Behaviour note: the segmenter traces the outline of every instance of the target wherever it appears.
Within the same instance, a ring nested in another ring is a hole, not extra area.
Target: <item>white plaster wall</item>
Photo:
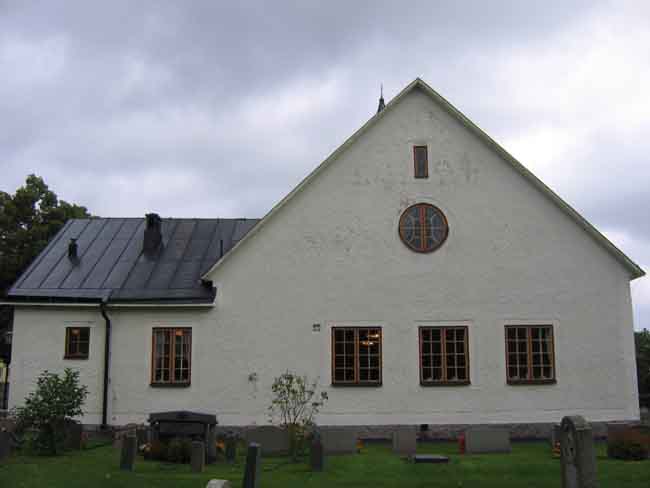
[[[581,414],[591,421],[638,419],[631,305],[627,272],[557,207],[425,95],[415,90],[337,159],[212,274],[218,289],[216,308],[208,311],[134,310],[110,311],[114,323],[110,417],[115,424],[143,420],[149,411],[184,408],[217,413],[221,424],[239,425],[265,422],[272,379],[287,369],[319,378],[330,399],[318,421],[323,424],[554,422],[566,414]],[[423,388],[419,385],[417,325],[433,323],[467,323],[470,331],[471,386]],[[379,387],[330,387],[330,326],[351,324],[383,327],[383,385]],[[557,384],[537,386],[507,386],[505,379],[504,324],[539,323],[555,325]],[[193,330],[192,387],[185,389],[158,389],[149,387],[152,326],[191,326]],[[45,330],[54,330],[76,311],[47,312],[18,309],[13,359],[23,382],[30,382],[37,367],[22,368],[25,354],[41,365],[47,359],[62,368],[62,349],[53,353],[64,336],[38,339]],[[451,229],[446,243],[433,254],[414,254],[400,242],[396,227],[403,209],[416,202],[432,202],[446,214]],[[430,179],[413,179],[412,144],[429,145]],[[13,387],[11,402],[26,386]],[[93,317],[98,327],[103,325],[97,311]],[[320,333],[311,331],[314,323],[322,324]],[[248,381],[249,373],[257,373],[257,381]],[[89,365],[100,358],[93,354]]]

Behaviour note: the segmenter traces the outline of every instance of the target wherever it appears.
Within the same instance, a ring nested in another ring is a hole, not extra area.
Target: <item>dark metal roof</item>
[[[11,301],[66,301],[70,302],[107,300],[111,302],[133,302],[212,303],[215,292],[212,286],[201,281],[201,276],[228,251],[257,223],[259,219],[162,219],[162,243],[157,253],[150,255],[143,253],[145,218],[92,218],[69,220],[10,289],[8,296]],[[68,246],[71,238],[77,238],[78,260],[68,257]]]

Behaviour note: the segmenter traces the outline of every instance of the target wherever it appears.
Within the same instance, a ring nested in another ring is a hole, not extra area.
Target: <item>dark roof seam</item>
[[[184,261],[185,256],[186,256],[191,243],[196,232],[198,227],[196,220],[192,220],[193,224],[192,231],[186,242],[184,250],[182,255],[175,267],[174,272],[169,281],[165,289],[171,289],[171,285],[174,279],[177,275],[179,269],[181,265]]]
[[[160,261],[156,260],[155,264],[151,269],[147,278],[144,283],[142,287],[143,289],[147,289],[150,282],[158,265],[159,265]],[[172,240],[179,226],[180,220],[174,221],[174,225],[173,230],[169,233],[168,245]],[[127,279],[125,283],[129,280]],[[135,269],[135,265],[133,269]],[[161,243],[162,246],[162,240]]]
[[[129,240],[129,242],[121,253],[119,258],[117,259],[116,263],[119,263],[122,256],[131,245],[131,244],[135,238],[139,233],[140,227],[147,224],[144,223],[147,222],[143,219],[138,225]],[[135,259],[133,265],[122,281],[118,290],[122,290],[128,281],[131,276],[131,274],[138,264],[138,259],[142,253],[142,251],[140,251]],[[108,272],[108,275],[102,283],[102,288],[108,277],[112,274]]]
[[[217,234],[219,230],[220,224],[220,220],[221,219],[217,218],[212,235],[208,244],[205,249],[200,261],[200,270],[204,270],[204,264],[206,260],[206,256],[211,248]],[[199,282],[202,282],[200,274],[199,276]],[[218,261],[219,257],[215,262]]]
[[[79,257],[80,261],[86,253],[90,250],[93,244],[106,226],[109,219],[103,219],[102,225],[95,233],[94,237],[90,240],[83,253]],[[72,272],[73,272],[76,267],[72,266],[69,272],[65,276],[59,283],[56,289],[60,289]],[[84,232],[85,232],[88,226],[84,227]],[[82,232],[79,237],[84,233]],[[95,221],[100,219],[94,219]]]
[[[22,284],[28,277],[38,266],[52,249],[55,245],[62,237],[75,219],[68,219],[64,225],[57,233],[55,237],[48,244],[45,248],[30,265],[23,273],[19,280],[10,288],[20,289]]]
[[[111,239],[108,243],[104,250],[90,269],[86,275],[79,284],[76,288],[79,289],[83,289],[85,283],[92,274],[94,270],[98,264],[111,247],[112,244],[116,237],[124,226],[126,222],[126,219],[122,219],[122,221],[118,229],[114,233]],[[106,219],[107,224],[108,221],[113,219]]]
[[[114,268],[120,261],[122,257],[131,244],[134,238],[138,235],[138,231],[144,223],[144,219],[135,219],[140,221],[129,238],[127,243],[123,250],[122,250],[117,258],[114,262],[113,267],[108,273],[100,285],[100,289],[105,289],[104,286],[105,283],[111,275]],[[123,284],[125,283],[129,276],[127,275],[126,279],[122,283],[122,285],[117,289],[121,289]],[[130,269],[129,275],[131,271]]]
[[[67,255],[67,254],[68,253],[64,252],[54,265],[55,266],[52,266],[48,272],[44,277],[39,283],[36,289],[40,289],[45,281],[49,278],[50,274]],[[76,239],[77,238],[83,233],[88,226],[91,220],[92,219],[88,219],[86,220],[85,225],[77,235]]]

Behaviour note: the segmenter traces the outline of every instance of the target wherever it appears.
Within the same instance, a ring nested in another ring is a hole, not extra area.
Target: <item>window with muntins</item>
[[[549,325],[531,326],[510,325],[505,327],[507,383],[512,384],[530,384],[551,383],[555,382],[553,326]]]
[[[332,385],[343,385],[376,386],[381,384],[382,378],[382,360],[381,356],[382,334],[381,328],[375,327],[333,327],[332,332]]]
[[[152,376],[151,385],[156,386],[189,386],[191,377],[191,328],[154,328],[152,342]]]
[[[422,146],[413,146],[414,164],[414,174],[415,178],[428,178],[428,150],[426,145]]]
[[[406,209],[401,216],[399,223],[399,235],[405,245],[414,251],[424,253],[432,252],[442,245],[446,239],[448,234],[448,227],[447,220],[443,213],[436,207],[427,203],[418,203]]]
[[[89,356],[89,343],[90,327],[66,327],[66,338],[64,359],[87,359]]]
[[[423,386],[450,385],[465,385],[470,383],[469,368],[468,332],[467,326],[452,326],[448,327],[419,327],[420,353],[420,381]]]

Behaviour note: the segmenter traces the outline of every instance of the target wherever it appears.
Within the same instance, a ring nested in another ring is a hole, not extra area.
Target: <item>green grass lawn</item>
[[[284,458],[263,458],[260,487],[415,487],[469,487],[484,488],[533,487],[548,488],[561,486],[559,460],[552,457],[547,443],[514,443],[512,454],[474,455],[458,455],[456,443],[419,444],[418,452],[450,455],[450,463],[446,465],[410,464],[393,455],[388,444],[369,444],[357,455],[327,457],[325,473],[312,473],[306,464],[288,464]],[[134,472],[119,471],[119,451],[111,447],[101,447],[77,452],[70,452],[55,458],[16,456],[0,467],[0,488],[18,488],[135,487],[204,488],[210,478],[230,479],[234,487],[241,486],[244,464],[243,452],[235,465],[219,464],[208,466],[203,474],[191,473],[188,465],[175,465],[143,460],[139,456]],[[599,443],[597,455],[598,471],[602,488],[650,487],[650,461],[639,462],[611,460],[605,457],[605,446]]]

